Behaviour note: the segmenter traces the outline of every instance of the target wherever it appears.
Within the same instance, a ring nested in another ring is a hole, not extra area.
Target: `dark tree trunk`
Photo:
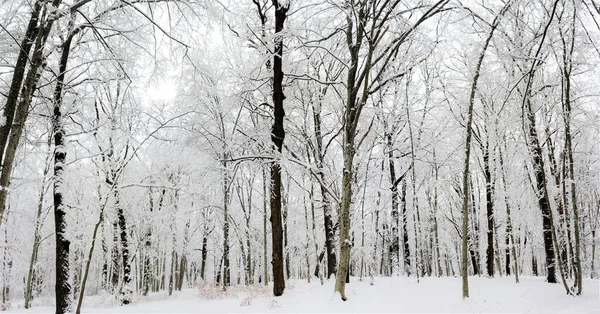
[[[65,134],[61,109],[63,98],[63,93],[65,74],[69,57],[71,42],[73,37],[69,36],[63,45],[59,68],[59,73],[56,80],[56,87],[54,93],[53,115],[52,120],[55,147],[54,152],[54,188],[53,193],[54,205],[56,252],[55,268],[56,268],[55,286],[56,314],[70,312],[71,302],[70,296],[71,292],[71,288],[69,281],[70,266],[69,261],[69,252],[70,242],[66,237],[66,213],[63,199],[65,190],[65,184],[63,175],[66,158],[66,149],[64,139]]]
[[[389,249],[391,266],[392,270],[391,273],[398,276],[400,272],[399,257],[399,222],[398,207],[399,203],[398,190],[398,182],[396,180],[395,164],[393,146],[392,136],[391,132],[386,134],[387,144],[387,149],[391,186],[391,204],[392,208],[391,210],[392,222],[390,247]]]
[[[536,182],[535,192],[542,215],[543,236],[547,274],[547,281],[550,283],[556,283],[555,253],[553,243],[554,234],[552,212],[550,206],[542,150],[537,134],[535,116],[531,101],[531,92],[533,79],[536,67],[538,65],[540,53],[550,26],[555,15],[556,10],[559,0],[555,1],[548,21],[544,28],[540,42],[532,62],[528,75],[528,79],[522,103],[524,114],[523,118],[526,131],[528,134],[527,144],[532,156],[532,160]]]
[[[494,191],[494,186],[492,181],[490,165],[490,160],[489,143],[486,142],[483,148],[484,176],[485,180],[486,202],[487,232],[487,245],[486,254],[487,272],[488,276],[493,277],[494,275],[494,234],[495,226],[493,209],[494,205],[493,197]]]
[[[119,249],[119,232],[118,221],[114,220],[112,224],[112,235],[113,235],[111,251],[111,260],[110,285],[110,289],[112,293],[117,288],[121,271],[120,272],[121,267],[121,263]]]
[[[148,221],[148,224],[145,236],[144,246],[143,279],[142,277],[143,286],[142,295],[146,297],[150,289],[150,281],[151,275],[150,277],[151,268],[150,270],[151,258],[150,253],[152,245],[152,226]],[[149,188],[149,207],[150,215],[151,217],[153,212],[154,206],[152,188]]]
[[[131,267],[129,259],[129,253],[130,255],[128,244],[127,226],[123,208],[120,205],[120,199],[119,188],[115,185],[114,189],[115,205],[117,209],[117,215],[118,223],[120,231],[120,241],[122,253],[123,287],[121,292],[122,298],[121,303],[124,305],[128,304],[132,301],[130,299],[132,291],[131,282]],[[113,181],[118,179],[113,177]]]
[[[109,277],[108,270],[109,272],[108,259],[108,250],[106,240],[106,234],[107,236],[106,227],[106,220],[103,220],[102,227],[102,237],[101,246],[103,254],[102,271],[102,288],[106,291],[110,290],[109,289]]]
[[[285,20],[287,16],[288,6],[282,5],[276,0],[272,0],[275,8],[275,33],[279,35],[275,39],[275,46],[273,68],[274,75],[273,88],[274,122],[271,134],[271,138],[278,152],[282,151],[285,134],[283,123],[285,114],[283,106],[283,102],[284,98],[282,82],[283,82],[282,61],[283,41],[280,33],[283,29]],[[273,290],[275,296],[281,296],[285,288],[285,284],[283,258],[283,234],[282,215],[281,208],[282,204],[281,195],[281,168],[279,162],[274,162],[271,166],[271,198],[270,202],[271,208],[272,239],[272,258],[274,287]]]
[[[534,113],[531,106],[531,100],[527,98],[526,103],[527,109],[526,114],[529,139],[529,144],[532,154],[532,158],[536,183],[536,188],[535,192],[538,198],[538,204],[542,213],[543,239],[546,258],[547,280],[550,283],[556,283],[555,253],[553,243],[552,227],[553,222],[547,189],[544,162],[542,156],[542,150],[539,142],[537,133]]]
[[[468,240],[469,244],[468,246],[473,268],[473,275],[480,275],[479,254],[478,255],[479,241],[479,230],[478,223],[477,219],[472,219],[473,228],[472,232],[468,233]],[[473,217],[477,217],[475,198],[475,192],[474,192],[472,183],[473,182],[469,183],[468,192],[471,197],[471,201],[470,206],[472,213],[471,213]]]
[[[411,274],[410,248],[409,243],[407,225],[407,218],[406,195],[406,182],[403,180],[402,185],[401,203],[402,205],[402,224],[403,242],[403,246],[404,266],[405,272],[409,277]]]
[[[201,264],[200,271],[200,275],[202,280],[204,281],[205,279],[205,271],[207,255],[207,243],[208,237],[206,233],[203,237],[202,242]]]
[[[333,220],[333,214],[330,201],[326,191],[326,187],[321,184],[321,191],[323,207],[324,215],[325,243],[326,252],[327,258],[327,278],[329,279],[331,275],[337,273],[337,263],[335,243],[335,239],[336,229]],[[322,174],[322,179],[324,178],[324,174]]]

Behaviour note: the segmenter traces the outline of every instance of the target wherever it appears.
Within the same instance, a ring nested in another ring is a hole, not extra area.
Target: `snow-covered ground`
[[[232,287],[226,292],[207,286],[201,288],[184,290],[168,297],[164,294],[157,294],[142,298],[136,298],[133,304],[126,306],[117,306],[111,296],[91,296],[85,299],[83,312],[102,313],[209,313],[258,312],[262,313],[303,312],[337,312],[460,313],[563,313],[567,314],[586,313],[600,314],[600,282],[596,280],[584,280],[584,295],[576,297],[566,295],[561,284],[546,284],[543,278],[523,277],[520,284],[514,284],[514,277],[489,279],[484,277],[471,277],[469,281],[471,298],[466,300],[461,299],[461,278],[421,278],[420,283],[416,282],[415,278],[397,277],[395,278],[376,278],[374,285],[370,286],[368,278],[361,282],[356,278],[352,278],[351,284],[347,285],[348,302],[341,301],[338,295],[333,293],[334,280],[326,281],[323,286],[315,279],[310,283],[303,281],[289,281],[283,296],[275,298],[271,293],[271,289],[263,286],[241,287]],[[15,303],[8,312],[15,313],[31,313],[54,312],[54,308],[37,306],[29,310],[18,308]]]

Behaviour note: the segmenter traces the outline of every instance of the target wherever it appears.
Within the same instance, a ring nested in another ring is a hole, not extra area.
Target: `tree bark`
[[[283,42],[281,35],[289,6],[280,4],[278,0],[272,0],[275,11],[275,31],[276,35],[273,68],[274,77],[273,84],[274,121],[271,133],[271,138],[277,152],[281,153],[285,136],[285,132],[283,124],[285,113],[283,106],[284,95],[282,86],[283,78],[282,64]],[[281,167],[279,162],[273,162],[271,166],[271,196],[270,200],[271,210],[272,240],[272,255],[273,277],[274,283],[273,292],[275,296],[279,296],[283,294],[285,287],[283,252],[283,233],[282,214],[281,210],[282,203],[281,186],[282,188],[281,171]]]
[[[206,234],[206,230],[204,236],[203,234],[202,243],[201,261],[200,274],[201,278],[204,282],[206,280],[205,273],[206,264],[207,258],[207,248],[208,234]]]
[[[485,145],[482,145],[483,153],[484,172],[485,184],[486,206],[487,230],[487,240],[486,257],[487,275],[490,277],[494,277],[494,259],[495,255],[494,248],[494,233],[495,229],[494,214],[494,202],[493,198],[494,192],[494,184],[492,181],[492,176],[490,166],[490,156],[489,139],[486,139]]]
[[[115,206],[117,209],[117,217],[119,228],[119,238],[121,246],[122,256],[123,282],[123,287],[121,293],[121,302],[124,306],[131,302],[131,294],[133,291],[131,285],[131,266],[129,258],[129,251],[128,230],[123,208],[120,204],[120,198],[119,187],[115,184],[118,178],[112,177],[115,181],[114,192],[113,190],[114,196]]]
[[[71,307],[71,287],[69,283],[69,275],[70,269],[69,254],[70,242],[66,236],[66,215],[64,201],[63,199],[66,187],[63,175],[66,158],[65,135],[61,107],[63,99],[63,91],[65,78],[71,45],[73,37],[69,36],[63,44],[59,67],[59,73],[56,80],[56,87],[54,92],[53,111],[52,121],[55,147],[54,152],[54,184],[53,195],[54,201],[55,235],[56,246],[55,250],[56,256],[55,264],[56,274],[55,294],[56,304],[56,314],[62,314],[70,311]]]
[[[392,271],[392,275],[399,275],[400,271],[400,267],[399,263],[400,259],[399,252],[399,220],[398,209],[399,205],[398,188],[398,183],[396,179],[395,164],[392,136],[393,135],[390,133],[385,134],[388,153],[387,151],[391,186],[391,207],[392,205],[391,214],[392,222],[390,252]]]

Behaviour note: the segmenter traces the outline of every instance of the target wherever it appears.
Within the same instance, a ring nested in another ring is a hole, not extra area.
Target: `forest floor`
[[[514,277],[493,278],[469,277],[470,299],[461,300],[461,277],[421,278],[418,284],[415,278],[397,277],[394,278],[375,278],[374,285],[370,285],[368,277],[362,281],[355,278],[346,286],[348,301],[342,302],[338,295],[333,293],[334,280],[326,281],[322,286],[318,280],[314,280],[309,283],[299,280],[289,281],[283,296],[276,298],[272,296],[271,287],[260,286],[232,287],[226,292],[209,285],[198,288],[175,292],[170,298],[164,293],[154,294],[144,298],[135,298],[133,304],[119,307],[113,296],[86,296],[83,312],[92,313],[222,313],[257,312],[261,313],[304,312],[370,312],[423,313],[563,313],[567,314],[586,313],[600,314],[600,280],[584,280],[584,292],[582,296],[576,297],[566,295],[562,284],[546,284],[543,277],[524,277],[519,284],[514,284]],[[8,312],[31,313],[54,312],[54,308],[46,306],[36,306],[29,310],[19,308],[14,304]]]

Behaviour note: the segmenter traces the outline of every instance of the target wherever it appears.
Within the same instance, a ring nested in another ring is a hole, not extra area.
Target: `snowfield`
[[[586,313],[600,314],[600,282],[596,280],[584,279],[584,294],[579,297],[565,295],[562,284],[546,284],[543,277],[523,277],[520,284],[514,284],[514,277],[507,277],[490,279],[483,277],[469,277],[471,299],[462,301],[461,296],[461,277],[421,278],[418,284],[415,278],[397,277],[393,278],[375,278],[375,284],[370,286],[368,277],[361,281],[353,277],[347,288],[348,302],[341,301],[338,295],[333,293],[334,280],[327,281],[322,286],[317,279],[310,282],[295,280],[286,282],[286,289],[283,296],[276,298],[272,296],[271,286],[232,287],[226,292],[208,285],[195,289],[187,289],[167,298],[166,293],[155,294],[145,298],[137,297],[132,305],[119,306],[112,296],[90,296],[85,299],[83,312],[90,313],[235,313],[244,312],[257,313],[324,312],[364,312],[429,313],[563,313],[567,314]],[[22,309],[22,302],[18,307],[14,303],[8,313],[54,313],[54,307],[38,306],[28,310]]]

